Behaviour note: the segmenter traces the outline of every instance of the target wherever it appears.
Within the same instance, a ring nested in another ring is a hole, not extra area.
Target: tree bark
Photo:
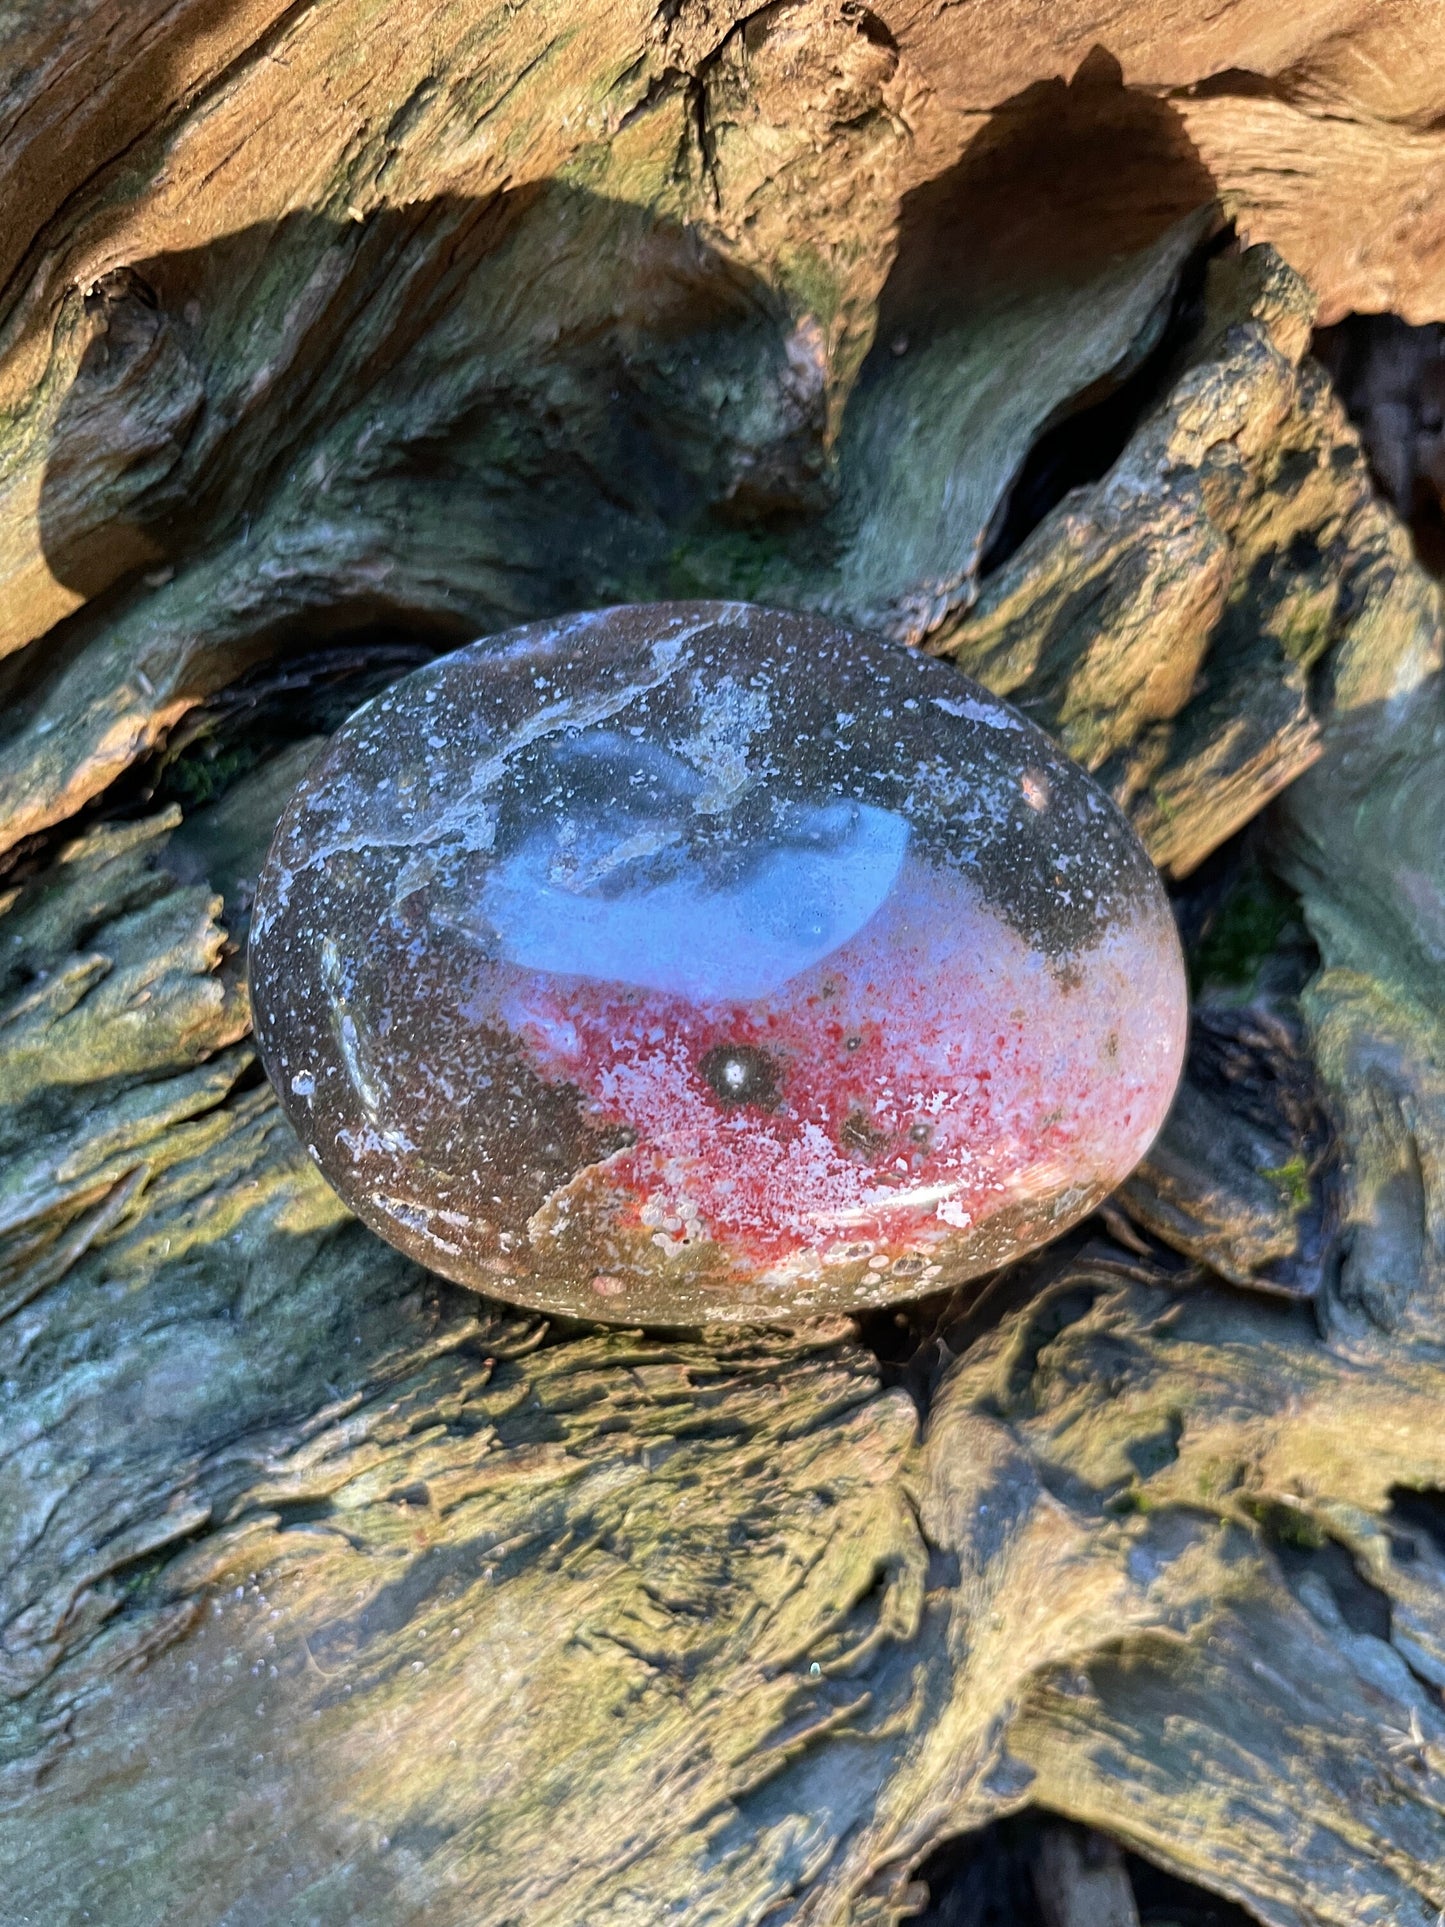
[[[1083,1824],[1274,1923],[1434,1923],[1445,1902],[1445,630],[1440,603],[1308,344],[1315,312],[1391,302],[1412,320],[1445,314],[1431,203],[1445,69],[1419,6],[1123,6],[1102,54],[1083,8],[866,10],[846,0],[725,8],[148,2],[13,9],[0,105],[0,691],[0,1427],[0,1834],[7,1920],[141,1923],[889,1923],[926,1904],[917,1873],[940,1844],[1027,1808]],[[946,656],[1045,723],[1126,806],[1175,892],[1197,993],[1190,1071],[1160,1143],[1096,1221],[1031,1261],[894,1321],[710,1336],[551,1326],[424,1275],[349,1219],[286,1129],[249,1046],[243,947],[254,881],[274,820],[320,737],[368,693],[446,643],[552,610],[684,592],[822,608]],[[1124,1907],[1123,1861],[1041,1833],[1055,1904]]]

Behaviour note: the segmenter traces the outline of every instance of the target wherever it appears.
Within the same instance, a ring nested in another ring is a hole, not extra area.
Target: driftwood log
[[[0,1919],[17,1922],[685,1927],[896,1922],[927,1907],[929,1856],[1011,1814],[1058,1815],[1272,1922],[1433,1927],[1445,1905],[1445,772],[1441,604],[1309,345],[1316,309],[1445,316],[1445,66],[1439,9],[1410,0],[1220,5],[969,5],[595,0],[44,0],[0,21],[0,1429]],[[1197,998],[1189,1078],[1151,1159],[1080,1234],[956,1299],[869,1324],[715,1337],[550,1327],[421,1274],[347,1218],[288,1134],[249,1048],[243,947],[252,885],[277,812],[321,735],[365,695],[448,642],[561,608],[680,593],[731,594],[827,610],[948,656],[1047,724],[1126,804],[1175,891]],[[1133,1904],[1119,1849],[1051,1825],[1033,1867],[1050,1920],[1126,1919]]]

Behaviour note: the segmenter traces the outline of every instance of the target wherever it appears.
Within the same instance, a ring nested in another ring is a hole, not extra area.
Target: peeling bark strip
[[[1313,298],[1276,253],[1214,235],[1213,196],[1312,280],[1325,316],[1385,302],[1422,321],[1445,311],[1431,189],[1445,121],[1438,21],[1416,4],[1121,8],[1102,51],[1088,10],[674,6],[76,1],[7,18],[0,106],[0,1003],[0,1840],[7,1921],[168,1921],[884,1927],[922,1905],[916,1874],[941,1844],[1029,1807],[1094,1829],[1280,1926],[1431,1925],[1445,1906],[1445,773],[1441,610],[1307,346]],[[352,1222],[300,1152],[251,1056],[241,949],[269,831],[321,736],[429,649],[540,614],[614,599],[733,594],[853,616],[931,645],[1030,711],[1115,790],[1173,880],[1199,995],[1190,1083],[1151,1159],[1084,1234],[910,1325],[679,1339],[551,1328],[427,1277]],[[1054,1917],[1128,1918],[1118,1854],[1050,1820],[1028,1864]]]

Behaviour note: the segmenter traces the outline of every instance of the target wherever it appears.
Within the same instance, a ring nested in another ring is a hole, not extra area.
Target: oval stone
[[[340,1197],[382,1236],[449,1278],[551,1312],[651,1323],[778,1319],[866,1306],[956,1283],[1043,1241],[1096,1205],[1142,1157],[1170,1105],[1186,1041],[1186,988],[1176,929],[1157,872],[1116,806],[1040,730],[949,666],[817,618],[714,603],[626,607],[534,625],[468,646],[414,673],[346,722],[287,806],[260,882],[250,952],[256,1030],[264,1063],[297,1130]]]

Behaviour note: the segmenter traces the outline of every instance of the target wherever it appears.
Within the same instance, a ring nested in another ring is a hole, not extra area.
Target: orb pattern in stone
[[[583,1317],[665,1324],[792,1318],[877,1304],[962,1281],[1046,1239],[1095,1206],[1140,1159],[1166,1114],[1183,1060],[1187,1001],[1176,929],[1156,871],[1116,806],[1038,729],[949,666],[814,618],[716,602],[628,607],[541,623],[475,643],[416,672],[348,720],[288,804],[261,879],[251,941],[252,990],[261,1055],[290,1117],[331,1185],[371,1227],[433,1269],[506,1299]]]

